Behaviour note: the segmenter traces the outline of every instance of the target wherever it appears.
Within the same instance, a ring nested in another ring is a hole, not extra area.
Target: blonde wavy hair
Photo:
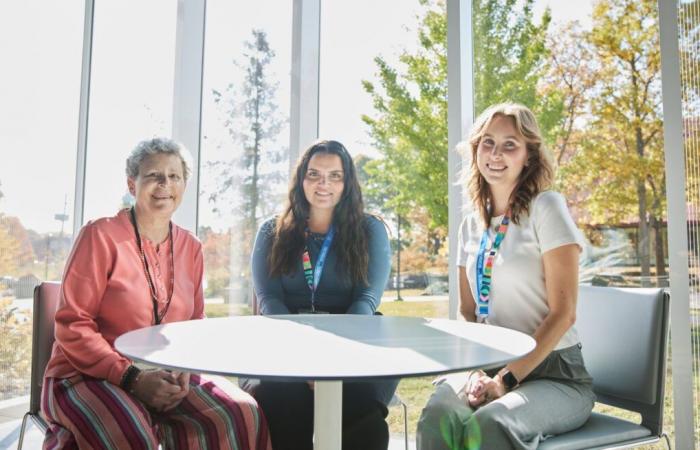
[[[531,201],[541,192],[551,187],[554,175],[554,170],[550,155],[543,142],[541,133],[535,117],[531,110],[524,105],[513,103],[501,103],[489,107],[477,118],[471,129],[468,139],[468,145],[460,146],[463,153],[468,153],[471,158],[469,170],[462,173],[461,179],[462,185],[466,186],[475,208],[479,210],[486,226],[490,226],[491,212],[491,194],[488,184],[479,171],[477,165],[477,149],[485,132],[495,117],[500,116],[512,118],[516,129],[525,140],[527,153],[527,161],[509,201],[511,210],[511,219],[514,223],[518,223],[522,214],[528,214]]]

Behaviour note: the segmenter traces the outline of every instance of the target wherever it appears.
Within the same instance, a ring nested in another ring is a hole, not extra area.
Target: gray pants
[[[586,371],[579,345],[551,353],[517,388],[498,399],[475,410],[466,404],[465,400],[458,397],[457,392],[464,383],[464,373],[450,376],[438,386],[423,410],[417,426],[417,450],[536,449],[540,442],[548,436],[564,433],[582,426],[589,417],[595,400],[590,377]]]

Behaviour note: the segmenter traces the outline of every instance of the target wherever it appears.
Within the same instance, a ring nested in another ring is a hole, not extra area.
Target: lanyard
[[[506,233],[510,219],[510,210],[504,216],[499,227],[492,246],[487,249],[489,242],[488,233],[488,229],[484,230],[482,237],[476,265],[476,269],[478,293],[477,304],[478,309],[477,314],[483,317],[487,317],[489,313],[489,304],[492,281],[493,262]]]
[[[131,220],[135,233],[140,256],[146,277],[147,283],[150,289],[153,309],[154,319],[156,325],[160,324],[167,313],[174,293],[174,249],[172,229],[172,222],[169,223],[170,253],[170,293],[165,304],[165,306],[161,314],[158,313],[158,298],[154,283],[151,277],[146,257],[142,247],[142,243],[135,216],[135,209],[133,206],[130,211]]]
[[[321,278],[328,251],[333,240],[335,231],[333,226],[331,226],[323,242],[315,267],[312,267],[308,247],[308,245],[305,245],[305,249],[302,255],[302,260],[305,278],[308,286],[311,292],[311,311],[315,313],[315,293]],[[308,238],[308,231],[307,233],[307,240]]]

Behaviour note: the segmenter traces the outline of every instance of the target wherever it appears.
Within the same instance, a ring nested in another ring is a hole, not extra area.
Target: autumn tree
[[[20,252],[20,244],[11,234],[7,224],[7,216],[0,212],[0,276],[16,274]],[[3,199],[3,194],[0,190],[0,199]],[[4,286],[0,286],[1,291]]]
[[[0,226],[0,276],[11,275],[16,274],[18,267],[17,262],[20,251],[19,244],[4,227]]]
[[[657,275],[665,274],[661,223],[665,207],[665,189],[661,110],[659,33],[656,2],[649,0],[607,0],[596,3],[593,12],[593,28],[587,38],[598,61],[596,74],[595,93],[590,102],[592,120],[588,123],[585,143],[563,172],[569,183],[588,186],[591,193],[584,204],[594,220],[600,223],[621,222],[635,217],[638,224],[638,251],[642,277],[650,276],[650,228],[655,231]]]
[[[546,38],[546,46],[548,50],[548,60],[544,74],[539,84],[540,96],[557,96],[562,104],[561,121],[551,131],[548,143],[557,166],[561,166],[570,160],[585,141],[585,128],[580,125],[591,120],[590,102],[596,82],[596,63],[591,44],[586,40],[586,35],[577,22],[570,22],[559,26],[551,31]]]

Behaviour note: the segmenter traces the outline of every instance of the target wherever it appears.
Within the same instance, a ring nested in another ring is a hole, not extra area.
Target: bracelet
[[[132,392],[133,387],[136,381],[142,372],[139,368],[132,364],[125,371],[121,379],[120,383],[120,387],[124,390],[128,392]]]

